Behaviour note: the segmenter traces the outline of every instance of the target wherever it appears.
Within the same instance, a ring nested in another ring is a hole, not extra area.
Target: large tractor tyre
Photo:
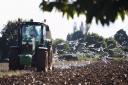
[[[19,63],[18,50],[16,47],[10,47],[9,54],[9,70],[17,70],[19,67]]]
[[[37,66],[37,71],[40,72],[42,71],[47,72],[48,70],[48,53],[46,48],[41,47],[37,50],[36,57],[36,66],[37,64],[36,68]]]
[[[52,65],[53,53],[52,49],[48,49],[48,70],[52,70],[53,66]]]
[[[36,67],[36,55],[35,53],[32,57],[31,67]]]
[[[25,65],[23,65],[19,64],[18,68],[19,70],[23,70],[25,67]]]

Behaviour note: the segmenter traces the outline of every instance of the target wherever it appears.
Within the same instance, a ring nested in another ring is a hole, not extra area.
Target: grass
[[[9,77],[14,76],[20,76],[24,74],[25,74],[25,72],[17,71],[4,71],[6,72],[1,71],[0,74],[0,78],[4,77],[5,76]]]
[[[95,57],[85,56],[79,55],[78,59],[79,61],[83,60],[88,61],[98,61],[99,57]]]
[[[0,63],[0,78],[4,77],[5,76],[9,76],[7,77],[14,76],[20,76],[26,73],[25,71],[19,70],[13,71],[9,71],[8,64],[9,63]]]
[[[117,57],[113,57],[112,59],[117,61],[126,60],[128,59]]]

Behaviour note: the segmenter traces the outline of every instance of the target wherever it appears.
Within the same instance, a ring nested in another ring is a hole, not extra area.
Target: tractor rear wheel
[[[36,53],[37,58],[36,56],[37,60],[36,58],[37,70],[38,72],[42,71],[47,72],[48,70],[48,54],[47,49],[43,47],[39,47],[39,48]]]
[[[36,58],[37,54],[34,54],[32,57],[31,67],[36,67]]]
[[[10,47],[9,54],[9,70],[17,70],[19,66],[19,61],[18,52],[18,48],[16,47]]]

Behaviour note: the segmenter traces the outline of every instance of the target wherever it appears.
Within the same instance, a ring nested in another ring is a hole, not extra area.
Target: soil
[[[26,73],[26,74],[18,76],[10,76],[12,77],[5,76],[2,78],[0,78],[0,85],[34,85],[128,85],[128,61],[109,61],[109,63],[106,63],[102,61],[99,61],[91,64],[79,66],[71,66],[68,68],[64,68],[62,69],[58,67],[53,67],[55,68],[51,71],[45,73],[43,72],[36,72],[32,70],[32,71]]]

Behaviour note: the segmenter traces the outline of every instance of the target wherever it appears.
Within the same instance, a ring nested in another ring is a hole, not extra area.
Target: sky
[[[77,23],[77,27],[79,28],[81,22],[84,22],[85,24],[85,20],[86,20],[84,15],[82,15],[79,17],[75,16],[73,19],[69,19],[69,21],[66,16],[62,16],[62,13],[58,13],[58,12],[59,11],[55,10],[50,13],[46,12],[42,12],[39,7],[39,3],[40,4],[42,0],[0,0],[0,30],[6,25],[9,20],[14,21],[12,20],[17,20],[18,18],[22,18],[24,20],[28,20],[33,19],[35,21],[41,22],[45,19],[47,20],[46,22],[50,27],[52,34],[53,39],[60,38],[61,38],[65,40],[68,33],[72,33],[73,31],[74,23]],[[95,20],[93,20],[89,31],[91,33],[97,33],[102,36],[106,38],[108,37],[112,37],[119,29],[124,29],[127,33],[128,31],[128,17],[126,17],[126,19],[122,22],[120,18],[114,23],[110,24],[110,26],[102,26],[99,22],[98,26],[95,22]]]

